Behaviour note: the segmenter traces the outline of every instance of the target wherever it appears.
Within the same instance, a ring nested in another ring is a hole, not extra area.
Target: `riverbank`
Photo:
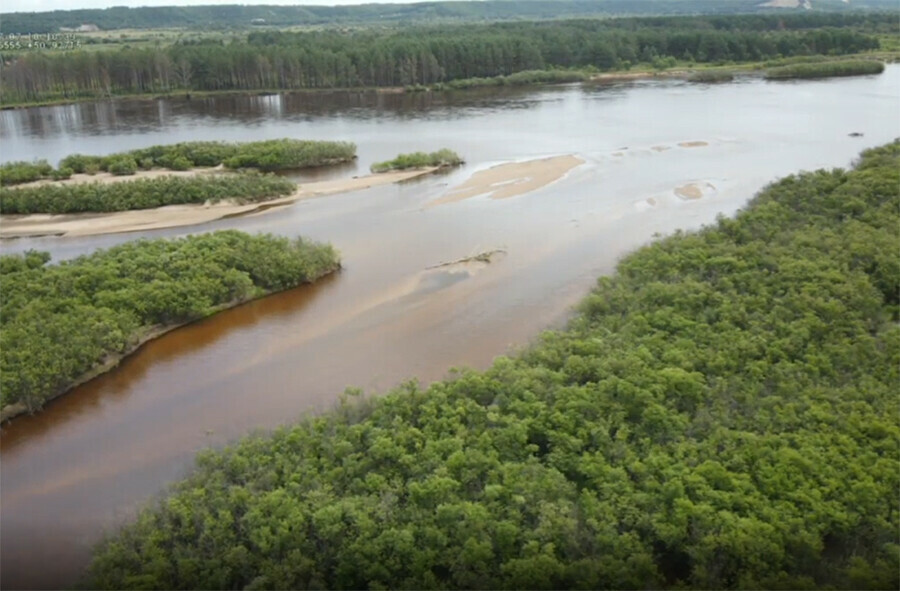
[[[288,205],[299,200],[360,190],[377,186],[405,181],[433,173],[437,167],[372,174],[366,176],[309,183],[303,185],[287,197],[247,204],[224,202],[207,205],[203,204],[173,205],[158,208],[95,214],[61,214],[0,215],[0,239],[49,236],[85,236],[151,230],[208,223],[219,219],[246,215]],[[102,182],[114,182],[134,177],[115,177],[111,175]],[[206,172],[195,169],[182,174],[199,174]],[[139,174],[152,174],[158,171],[147,171]],[[84,182],[74,178],[68,181]]]

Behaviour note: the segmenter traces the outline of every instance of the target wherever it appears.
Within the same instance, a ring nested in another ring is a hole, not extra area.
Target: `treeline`
[[[266,200],[293,193],[298,186],[292,181],[272,174],[241,173],[237,174],[200,174],[186,177],[173,175],[151,178],[141,178],[114,183],[98,182],[63,184],[49,184],[32,187],[11,188],[5,187],[0,188],[0,214],[69,213],[108,212],[154,208],[168,205],[214,203],[225,200],[231,200],[241,204]]]
[[[209,5],[205,6],[115,7],[103,9],[60,10],[47,12],[21,12],[4,14],[0,24],[0,34],[55,33],[62,27],[76,28],[84,24],[94,24],[102,30],[167,28],[203,30],[243,29],[259,25],[277,26],[353,24],[392,24],[416,22],[552,19],[593,16],[671,14],[729,14],[773,11],[761,6],[759,0],[606,0],[599,2],[592,0],[532,0],[519,6],[498,0],[483,1],[429,2],[406,4],[367,4],[352,6]],[[814,7],[833,10],[896,9],[894,0],[856,0],[850,5],[840,0],[817,0]]]
[[[762,191],[736,219],[724,219],[695,234],[678,233],[632,254],[581,304],[581,314],[565,331],[548,333],[518,357],[498,359],[487,372],[467,371],[423,389],[412,382],[381,398],[345,401],[333,412],[200,456],[195,473],[98,549],[86,582],[88,588],[354,588],[638,589],[651,588],[897,589],[900,584],[897,491],[900,486],[896,386],[900,377],[900,266],[895,255],[900,247],[900,142],[864,153],[855,170],[824,170],[785,178]]]
[[[799,63],[770,69],[766,71],[765,77],[769,79],[803,79],[863,75],[880,74],[884,69],[884,65],[881,61],[863,60],[840,60],[836,61],[813,63]]]
[[[665,59],[704,63],[763,60],[800,55],[843,55],[879,48],[878,39],[869,32],[898,27],[893,17],[882,15],[888,24],[848,15],[844,27],[812,26],[821,19],[816,15],[777,18],[735,16],[733,21],[720,21],[708,17],[564,21],[458,26],[414,27],[392,30],[327,31],[294,33],[272,31],[251,33],[246,42],[208,42],[141,49],[127,48],[109,51],[35,52],[0,57],[9,62],[0,72],[0,101],[5,104],[64,98],[98,98],[118,95],[200,91],[300,89],[426,85],[468,78],[489,78],[529,70],[567,68],[626,69],[637,63],[652,63]]]
[[[46,400],[70,388],[72,383],[93,369],[133,349],[151,331],[201,318],[225,307],[275,291],[287,289],[314,280],[339,268],[339,258],[331,246],[267,235],[253,236],[235,231],[223,231],[171,240],[135,241],[50,266],[48,253],[30,251],[23,255],[0,256],[0,310],[0,408],[18,402],[33,412]]]

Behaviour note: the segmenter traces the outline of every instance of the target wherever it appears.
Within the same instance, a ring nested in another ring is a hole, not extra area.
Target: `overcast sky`
[[[278,5],[347,5],[367,3],[372,3],[372,0],[1,0],[0,5],[0,12],[27,12],[76,9],[85,8],[107,8],[111,6],[127,6],[131,7],[144,6],[201,5],[224,4],[236,4],[253,5],[257,4]],[[419,0],[391,0],[392,3],[410,2]]]

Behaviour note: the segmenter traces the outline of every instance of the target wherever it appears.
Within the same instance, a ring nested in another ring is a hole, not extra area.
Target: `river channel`
[[[254,140],[284,137],[354,141],[360,157],[354,164],[297,176],[298,182],[367,174],[369,165],[402,152],[451,148],[467,159],[463,168],[409,182],[306,200],[258,215],[166,230],[74,238],[45,237],[2,241],[0,253],[47,249],[57,261],[136,238],[184,235],[224,228],[305,236],[330,242],[341,252],[345,269],[319,283],[259,300],[178,330],[148,344],[113,371],[50,403],[42,413],[14,420],[0,432],[0,586],[4,588],[51,588],[72,584],[88,561],[91,545],[188,471],[197,450],[226,444],[255,429],[270,429],[308,413],[326,411],[348,385],[376,394],[412,377],[424,383],[445,377],[452,366],[486,368],[497,355],[510,354],[548,328],[561,327],[599,275],[610,273],[623,255],[659,235],[697,227],[736,212],[768,182],[801,170],[850,165],[860,151],[900,136],[900,65],[889,65],[882,75],[831,80],[771,83],[754,77],[722,85],[697,85],[675,80],[434,94],[329,93],[108,102],[0,112],[0,160],[59,159],[73,152],[101,154],[158,144],[192,140]],[[561,178],[532,192],[505,199],[481,197],[433,204],[474,174],[498,164],[572,154],[583,162]],[[497,248],[505,252],[488,265],[466,267],[435,266]],[[692,185],[695,196],[675,190]]]

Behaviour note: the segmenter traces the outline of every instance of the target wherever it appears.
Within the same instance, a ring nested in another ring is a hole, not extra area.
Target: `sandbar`
[[[513,162],[499,165],[475,173],[465,182],[429,204],[433,206],[461,201],[476,196],[489,195],[491,199],[503,199],[516,196],[539,189],[561,178],[571,170],[585,161],[571,154],[522,162]]]
[[[77,173],[66,179],[61,180],[43,179],[6,187],[14,190],[21,188],[35,187],[52,184],[60,186],[89,183],[109,183],[122,182],[139,179],[147,179],[171,176],[189,177],[204,174],[237,174],[220,165],[215,167],[198,167],[182,171],[178,171],[160,168],[156,168],[149,170],[139,170],[131,175],[116,175],[106,172],[99,172],[95,174]]]
[[[700,183],[689,183],[674,189],[674,193],[683,199],[688,200],[696,200],[715,192],[716,187],[710,183],[706,182]]]
[[[292,195],[266,201],[243,204],[226,201],[210,204],[171,205],[158,208],[105,213],[61,214],[0,215],[0,238],[36,237],[41,236],[82,236],[150,230],[200,224],[228,217],[243,216],[290,204],[298,200],[359,190],[404,181],[433,173],[437,167],[373,174],[354,178],[323,181],[303,184]]]
[[[679,146],[685,148],[699,147],[708,146],[708,142],[702,141],[686,141],[678,143]]]

